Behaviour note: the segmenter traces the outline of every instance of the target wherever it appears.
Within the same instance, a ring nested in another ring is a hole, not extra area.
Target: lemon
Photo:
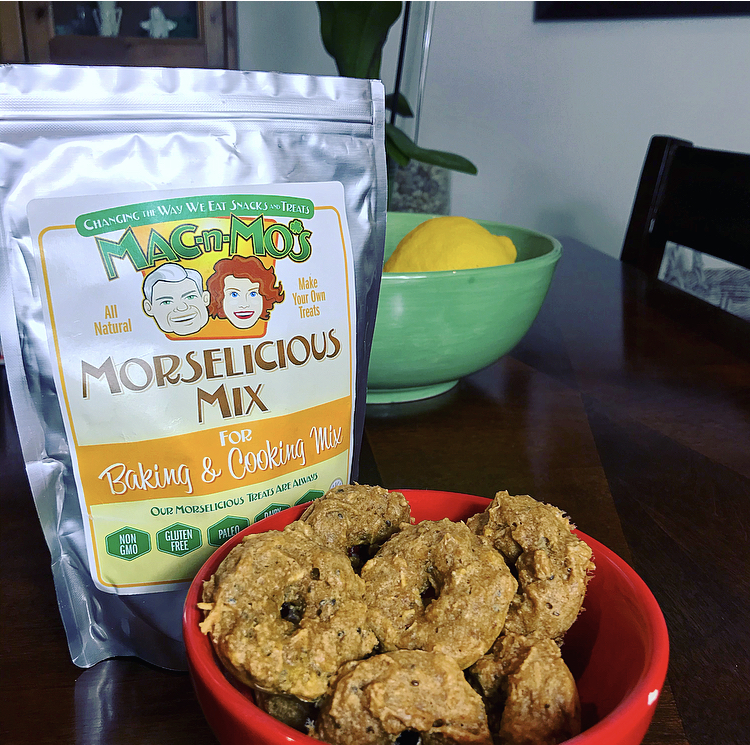
[[[458,216],[444,216],[432,218],[418,225],[402,239],[384,267],[384,272],[422,272],[467,269],[513,263],[516,259],[517,251],[511,239],[505,236],[496,236],[473,220]]]

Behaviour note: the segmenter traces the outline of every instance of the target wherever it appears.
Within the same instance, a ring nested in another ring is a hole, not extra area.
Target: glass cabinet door
[[[96,2],[23,2],[19,4],[22,16],[26,61],[32,63],[124,65],[236,68],[236,2],[182,2],[178,1],[126,2],[111,0]]]

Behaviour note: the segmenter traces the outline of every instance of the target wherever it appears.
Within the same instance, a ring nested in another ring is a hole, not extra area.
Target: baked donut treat
[[[362,661],[346,663],[333,681],[331,694],[325,698],[312,736],[333,745],[389,745],[396,742],[419,742],[423,745],[492,745],[482,698],[470,687],[455,660],[442,654],[421,651],[401,650],[377,655]]]
[[[484,656],[467,671],[468,676],[484,699],[491,733],[496,745],[556,745],[580,733],[580,705],[576,684],[570,671],[562,659],[558,645],[552,639],[534,639],[509,633],[499,638],[488,655]]]
[[[498,550],[513,569],[518,581],[518,588],[508,611],[504,632],[553,639],[560,641],[580,613],[588,581],[595,567],[590,547],[572,532],[573,526],[561,510],[525,495],[512,496],[506,491],[498,493],[487,510],[468,519],[467,524],[476,534],[485,538]]]
[[[440,521],[424,521],[416,525],[406,525],[386,542],[376,556],[364,565],[362,572],[369,609],[368,619],[384,650],[411,649],[440,652],[454,658],[462,669],[472,664],[488,650],[503,628],[509,604],[514,595],[517,584],[503,558],[483,540],[471,532],[465,524],[444,519]]]
[[[216,653],[228,670],[243,683],[269,693],[290,695],[306,701],[314,701],[324,694],[331,678],[343,663],[369,655],[378,642],[366,624],[366,607],[363,581],[354,572],[345,554],[322,546],[310,537],[310,529],[296,521],[283,530],[249,535],[229,553],[210,580],[204,584],[202,609],[208,612],[200,628],[209,634]]]
[[[317,539],[325,546],[347,552],[354,568],[359,571],[366,560],[370,558],[389,537],[399,530],[401,523],[410,523],[410,506],[402,493],[389,491],[381,487],[356,484],[333,487],[322,497],[312,502],[299,519],[311,527]]]
[[[317,714],[316,702],[304,701],[296,697],[280,694],[274,694],[254,689],[254,699],[258,707],[276,719],[301,732],[306,733],[309,722],[313,722]]]

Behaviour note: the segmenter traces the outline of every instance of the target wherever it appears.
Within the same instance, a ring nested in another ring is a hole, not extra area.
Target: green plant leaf
[[[391,138],[386,135],[385,142],[385,148],[387,157],[393,160],[400,166],[404,167],[410,162],[410,158],[401,151]]]
[[[457,171],[474,175],[478,172],[476,166],[470,161],[462,156],[442,151],[421,148],[408,137],[404,132],[394,125],[386,122],[386,147],[387,153],[389,143],[407,158]],[[400,165],[404,164],[397,160]]]
[[[396,113],[401,116],[411,118],[415,115],[414,114],[407,100],[403,94],[399,94]],[[385,96],[385,107],[389,110],[393,111],[393,107],[395,94],[389,94]]]
[[[402,2],[337,2],[318,2],[321,36],[325,49],[335,60],[339,75],[346,77],[375,79],[380,77],[382,50],[391,27],[399,17],[402,7]]]

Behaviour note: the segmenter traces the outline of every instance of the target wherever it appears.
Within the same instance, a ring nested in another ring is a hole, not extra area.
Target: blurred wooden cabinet
[[[2,62],[189,67],[237,69],[236,18],[236,2],[154,2],[0,2],[0,54]]]

